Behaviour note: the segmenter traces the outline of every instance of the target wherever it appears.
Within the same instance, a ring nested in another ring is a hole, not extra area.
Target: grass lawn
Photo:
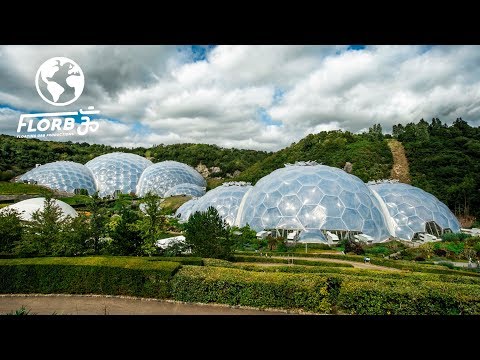
[[[0,195],[11,195],[34,194],[38,194],[43,195],[50,194],[53,192],[46,188],[41,186],[28,184],[18,183],[4,182],[0,182]]]

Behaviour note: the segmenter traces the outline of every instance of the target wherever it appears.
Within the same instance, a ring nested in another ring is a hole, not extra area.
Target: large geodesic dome
[[[195,198],[186,202],[179,207],[176,212],[174,216],[178,218],[183,222],[187,221],[192,211],[192,210],[198,201],[199,200]]]
[[[52,189],[56,189],[71,193],[74,193],[76,189],[86,189],[92,196],[96,191],[96,185],[94,177],[89,168],[81,164],[69,161],[58,161],[41,165],[27,172],[19,178],[18,182],[27,181],[36,183]]]
[[[140,178],[143,171],[152,164],[152,162],[136,154],[117,152],[106,154],[94,158],[84,165],[91,170],[95,179],[99,196],[104,197],[108,195],[113,195],[117,191],[126,194],[136,191],[137,182]]]
[[[200,197],[204,195],[205,193],[206,188],[204,187],[193,184],[188,183],[184,183],[175,186],[170,189],[166,192],[165,191],[164,197],[168,197],[178,195],[183,195],[196,197]]]
[[[394,236],[404,240],[413,240],[415,233],[422,233],[426,232],[440,237],[445,231],[460,232],[460,224],[448,207],[433,195],[419,188],[407,184],[392,182],[382,182],[384,183],[369,184],[370,189],[377,193],[385,203],[388,214],[385,216],[390,216],[394,224]]]
[[[272,229],[292,229],[310,232],[314,234],[315,230],[334,231],[345,231],[362,233],[372,237],[374,242],[386,241],[390,236],[387,225],[378,200],[362,180],[340,169],[314,163],[299,163],[276,170],[259,180],[244,198],[238,220],[240,227],[248,224],[256,231]]]
[[[206,193],[203,197],[199,198],[195,205],[191,211],[192,214],[198,211],[206,211],[210,206],[214,207],[222,218],[224,220],[230,225],[234,225],[241,202],[244,196],[252,187],[249,183],[243,183],[237,182],[235,183],[227,182]]]
[[[20,219],[27,221],[32,221],[32,214],[36,211],[43,211],[45,203],[45,197],[40,197],[38,198],[33,198],[21,201],[8,206],[4,208],[0,209],[0,212],[7,211],[8,209],[12,209],[16,210],[19,214]],[[74,217],[78,216],[78,212],[69,205],[62,201],[55,199],[53,199],[55,205],[59,207],[62,213],[61,219],[67,216]]]
[[[193,184],[202,187],[206,187],[206,180],[194,169],[186,164],[174,161],[164,161],[152,165],[145,169],[138,182],[137,189],[137,196],[143,196],[150,192],[162,197],[171,189],[177,185],[182,184]]]

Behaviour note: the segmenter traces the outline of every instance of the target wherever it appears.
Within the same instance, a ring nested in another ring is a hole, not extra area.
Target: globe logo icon
[[[74,61],[65,57],[53,57],[44,62],[39,68],[36,74],[35,83],[37,91],[41,98],[48,103],[55,106],[65,106],[70,104],[77,100],[83,92],[85,81],[83,72],[79,65]]]

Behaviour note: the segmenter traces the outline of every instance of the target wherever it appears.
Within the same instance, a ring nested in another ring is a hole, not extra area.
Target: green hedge
[[[144,297],[165,298],[169,297],[169,281],[181,265],[175,262],[153,261],[143,258],[121,257],[84,257],[80,258],[37,258],[0,260],[0,293],[54,293],[126,295]]]
[[[180,256],[176,257],[163,257],[158,256],[149,258],[147,258],[151,261],[162,261],[177,262],[183,265],[190,265],[203,266],[204,264],[203,259],[200,257],[184,257]]]
[[[317,275],[277,273],[266,273],[247,271],[232,268],[212,267],[201,267],[185,266],[176,273],[171,282],[171,292],[174,299],[179,301],[209,303],[218,303],[266,308],[299,309],[316,312],[327,313],[331,311],[334,300],[334,292],[328,292],[329,284],[336,282],[331,279]]]
[[[344,311],[351,314],[386,315],[461,315],[480,314],[480,289],[479,285],[451,284],[439,282],[410,282],[400,281],[395,283],[380,281],[347,281],[343,280],[338,299],[338,306]]]
[[[243,256],[235,255],[234,259],[236,263],[237,262],[252,262],[267,263],[271,263],[288,264],[289,262],[288,258],[283,259],[267,257],[247,256]],[[353,267],[353,265],[346,263],[339,263],[322,261],[295,259],[292,262],[296,265],[324,266],[331,267]]]

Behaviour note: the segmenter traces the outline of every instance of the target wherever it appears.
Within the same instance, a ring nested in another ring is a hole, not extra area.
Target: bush
[[[462,241],[470,237],[471,235],[463,233],[446,233],[442,235],[442,241],[455,242]]]
[[[251,272],[232,268],[212,267],[195,267],[185,266],[175,275],[171,282],[171,292],[174,299],[179,301],[209,303],[220,303],[232,305],[240,305],[264,308],[301,309],[309,311],[324,313],[329,313],[332,309],[331,297],[328,291],[327,278],[318,275],[275,273],[267,273]],[[330,289],[335,292],[336,290],[335,280],[330,279]]]
[[[454,264],[450,262],[446,262],[442,261],[443,262],[438,262],[438,265],[444,266],[450,269],[454,269],[455,268]]]
[[[183,265],[191,265],[202,266],[204,265],[204,261],[202,258],[198,257],[187,257],[189,256],[181,257],[183,256],[168,257],[154,256],[156,257],[152,257],[146,258],[146,261],[160,261],[175,262],[179,263]]]
[[[185,242],[192,250],[194,254],[204,257],[224,259],[228,259],[232,257],[235,242],[230,233],[229,226],[220,216],[214,207],[210,207],[204,212],[196,212],[190,216],[189,220],[185,225]]]
[[[276,263],[287,264],[293,261],[286,258],[284,259],[267,257],[245,256],[240,256],[236,255],[232,261],[239,262],[248,262],[271,263]],[[340,263],[321,261],[310,260],[294,259],[292,264],[299,265],[321,266],[336,267],[354,267],[350,264],[346,263]]]
[[[175,262],[164,262],[148,261],[142,258],[102,257],[83,257],[81,258],[40,258],[0,260],[0,293],[51,293],[124,295],[159,298],[169,298],[168,282],[181,265]]]
[[[338,299],[338,306],[349,313],[354,314],[383,315],[453,315],[480,314],[480,287],[476,285],[458,284],[448,284],[441,282],[420,282],[400,281],[393,283],[382,281],[357,281],[343,280]]]

